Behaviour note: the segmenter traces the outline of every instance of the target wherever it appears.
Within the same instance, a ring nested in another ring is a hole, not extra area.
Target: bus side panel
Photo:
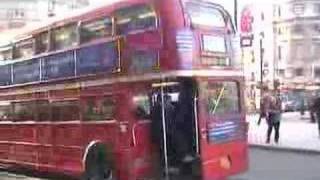
[[[60,123],[62,124],[57,124],[53,125],[54,149],[54,157],[56,166],[59,171],[69,174],[69,173],[74,174],[78,174],[82,169],[82,154],[83,150],[82,146],[81,125],[78,123]]]
[[[85,149],[88,148],[88,145],[93,142],[101,142],[105,145],[107,153],[108,153],[107,158],[114,163],[116,163],[112,165],[116,168],[114,169],[119,169],[118,165],[121,164],[117,162],[122,159],[120,158],[124,153],[120,151],[120,146],[117,144],[121,142],[118,138],[118,124],[115,120],[114,122],[93,122],[83,123],[83,129],[82,127],[84,149],[83,154],[84,156]],[[124,164],[127,164],[126,160]]]
[[[54,154],[53,149],[54,151],[53,144],[53,136],[52,132],[53,132],[52,124],[48,123],[50,124],[41,124],[37,125],[37,143],[39,144],[38,151],[38,158],[39,170],[47,172],[54,171],[56,167],[54,161]]]
[[[232,142],[232,143],[215,146],[214,147],[207,155],[208,156],[203,158],[206,159],[214,159],[214,161],[205,161],[204,160],[203,165],[205,169],[203,176],[203,179],[209,179],[207,180],[214,178],[223,178],[227,177],[231,175],[237,174],[246,170],[247,170],[247,155],[246,150],[247,152],[247,146],[245,143],[241,142]],[[221,158],[226,158],[224,157],[229,157],[231,160],[231,166],[225,163]]]
[[[15,132],[14,131],[13,127],[11,123],[7,123],[9,124],[1,124],[0,129],[0,162],[6,164],[10,159],[14,158],[14,154],[11,155],[10,149],[12,149],[11,146],[13,147],[11,141],[14,140],[14,134],[16,134],[11,132]]]
[[[15,161],[24,166],[29,167],[36,167],[37,163],[37,159],[38,151],[37,153],[36,134],[36,129],[34,124],[16,124],[14,125],[15,129],[15,136],[16,136],[14,148],[15,154]]]

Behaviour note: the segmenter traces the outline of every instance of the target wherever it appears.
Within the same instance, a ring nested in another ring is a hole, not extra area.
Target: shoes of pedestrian
[[[267,139],[266,142],[268,144],[270,144],[270,139]]]

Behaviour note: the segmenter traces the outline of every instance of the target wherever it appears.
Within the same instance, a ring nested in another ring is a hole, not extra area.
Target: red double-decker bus
[[[162,178],[162,172],[169,178],[187,178],[207,180],[224,178],[245,171],[248,165],[247,146],[247,130],[243,92],[243,75],[234,57],[234,47],[231,41],[235,34],[230,15],[223,7],[210,1],[188,0],[123,0],[99,9],[59,21],[19,36],[8,45],[0,49],[1,64],[0,73],[0,164],[8,168],[27,168],[40,172],[59,173],[90,180],[97,179],[107,179],[134,180]],[[172,171],[175,167],[179,167],[173,176]]]

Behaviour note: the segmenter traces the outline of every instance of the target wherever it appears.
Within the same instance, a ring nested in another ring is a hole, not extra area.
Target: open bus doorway
[[[196,101],[197,97],[196,84],[194,80],[190,78],[180,78],[173,80],[167,80],[160,83],[153,83],[152,104],[152,135],[153,141],[157,143],[159,146],[161,170],[166,177],[173,179],[177,177],[189,177],[195,179],[200,173],[198,162],[199,162],[199,149],[197,117],[196,115],[197,108]]]

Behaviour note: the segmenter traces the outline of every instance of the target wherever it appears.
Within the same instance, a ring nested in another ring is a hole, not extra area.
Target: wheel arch
[[[86,147],[82,158],[82,162],[83,172],[85,172],[87,168],[87,161],[90,153],[94,150],[98,148],[102,148],[104,152],[108,158],[106,159],[107,163],[109,163],[113,169],[114,167],[114,161],[110,158],[113,156],[112,153],[112,146],[100,140],[94,140],[90,142]]]

